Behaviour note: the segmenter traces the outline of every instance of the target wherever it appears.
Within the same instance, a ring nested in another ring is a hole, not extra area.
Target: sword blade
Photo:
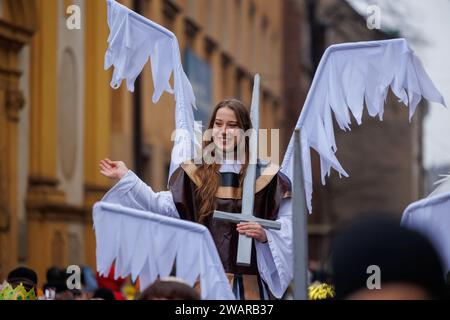
[[[249,215],[253,215],[254,203],[254,197],[256,174],[258,151],[259,112],[260,84],[260,76],[258,73],[254,79],[254,83],[251,108],[250,114],[253,128],[250,138],[249,153],[249,162],[243,184],[242,210],[242,214]],[[243,266],[250,266],[251,262],[251,257],[252,239],[244,235],[239,235],[238,249],[237,254],[237,264]]]

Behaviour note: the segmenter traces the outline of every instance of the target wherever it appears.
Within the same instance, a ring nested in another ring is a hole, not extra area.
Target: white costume
[[[134,82],[146,63],[151,60],[153,82],[155,89],[152,101],[156,104],[164,91],[175,95],[176,106],[175,116],[176,134],[172,154],[169,178],[182,163],[195,157],[195,148],[200,145],[196,138],[201,132],[194,122],[193,111],[195,107],[195,97],[190,83],[182,67],[178,42],[175,36],[172,32],[129,9],[113,0],[106,0],[108,8],[108,24],[110,29],[109,44],[105,57],[105,69],[114,68],[111,84],[112,88],[118,88],[123,80],[126,80],[128,91],[134,91]],[[291,203],[290,199],[285,199],[280,206],[277,220],[281,222],[282,227],[280,231],[267,230],[268,244],[256,244],[258,270],[262,279],[264,280],[275,297],[281,298],[292,278],[293,271],[292,260],[292,248]],[[105,195],[103,201],[122,205],[126,207],[155,213],[175,218],[179,216],[170,192],[154,192],[131,171]],[[221,170],[235,172],[237,166],[230,166],[224,165]],[[174,88],[168,83],[173,73]]]
[[[303,175],[307,208],[311,213],[312,181],[310,147],[319,152],[323,184],[332,167],[345,177],[347,174],[335,156],[337,149],[334,135],[333,114],[341,129],[349,129],[352,114],[360,125],[365,101],[370,116],[379,116],[382,120],[384,104],[389,87],[402,102],[410,107],[410,119],[423,95],[428,100],[445,103],[404,39],[334,45],[327,49],[320,64],[296,127],[301,130]],[[196,158],[195,149],[200,145],[196,139],[199,129],[194,122],[193,110],[195,99],[191,85],[182,67],[178,42],[173,33],[112,0],[106,0],[108,7],[108,24],[110,28],[109,45],[105,58],[105,68],[114,67],[111,87],[118,88],[122,80],[126,80],[128,89],[133,92],[133,83],[149,59],[152,65],[152,73],[155,90],[152,102],[157,102],[164,91],[174,94],[176,102],[175,123],[177,129],[171,161],[169,179],[180,165],[188,160]],[[267,230],[268,244],[256,243],[257,264],[258,272],[276,298],[280,298],[293,278],[292,209],[291,198],[283,198],[278,209],[277,218],[282,227],[279,231]],[[176,218],[180,217],[171,192],[154,192],[131,171],[105,195],[102,201]],[[293,174],[293,138],[284,157],[281,171],[292,180]],[[224,164],[220,172],[239,172],[240,168],[236,165]],[[172,90],[169,80],[173,74],[174,87]],[[296,231],[307,233],[306,229]]]

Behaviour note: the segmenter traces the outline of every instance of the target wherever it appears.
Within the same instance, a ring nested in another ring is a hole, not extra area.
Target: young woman
[[[225,270],[230,278],[235,295],[241,299],[267,299],[271,297],[281,298],[292,279],[292,239],[290,181],[274,164],[258,162],[255,189],[254,215],[261,218],[279,221],[282,226],[280,231],[267,230],[257,223],[241,223],[237,225],[212,218],[213,211],[217,210],[235,213],[241,212],[242,198],[242,186],[249,159],[248,149],[248,141],[242,134],[252,127],[248,110],[240,101],[232,99],[220,102],[214,109],[207,131],[211,133],[204,145],[204,150],[209,150],[209,154],[204,153],[203,161],[189,161],[182,164],[174,173],[169,182],[169,192],[155,192],[143,182],[121,161],[102,160],[100,164],[101,173],[107,177],[120,181],[104,196],[103,201],[117,203],[121,205],[200,223],[206,226],[211,232]],[[252,262],[250,267],[236,266],[236,258],[239,233],[255,239],[252,249]],[[204,161],[207,155],[209,161]]]

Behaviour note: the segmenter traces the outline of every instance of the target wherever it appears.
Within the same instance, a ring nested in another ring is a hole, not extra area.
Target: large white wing
[[[411,204],[407,207],[403,214],[401,221],[401,226],[420,232],[431,241],[441,257],[445,273],[450,272],[450,233],[447,231],[450,230],[450,179],[447,178],[442,180],[436,190],[427,197]]]
[[[348,177],[335,155],[337,148],[334,133],[332,113],[341,130],[350,130],[351,114],[360,125],[365,102],[369,116],[383,118],[384,105],[389,88],[409,109],[409,118],[411,119],[422,96],[428,100],[440,103],[445,106],[444,99],[435,87],[412,50],[409,47],[405,39],[388,40],[340,44],[331,46],[326,50],[318,68],[300,116],[296,125],[301,131],[302,157],[306,199],[309,212],[312,213],[312,181],[310,148],[316,150],[320,157],[322,183],[325,184],[325,176],[330,174],[331,168],[335,169],[339,174]],[[282,172],[292,179],[293,175],[293,135],[282,163]]]
[[[96,242],[97,269],[100,275],[107,276],[113,263],[115,262],[115,278],[131,276],[134,282],[139,275],[140,285],[142,290],[155,281],[158,276],[163,277],[169,276],[175,263],[176,269],[176,276],[183,279],[189,284],[193,286],[199,277],[202,299],[211,300],[231,300],[235,299],[213,240],[208,230],[204,226],[179,219],[170,218],[160,215],[128,208],[108,203],[100,202],[94,205],[93,214]]]
[[[111,83],[112,88],[118,89],[124,79],[129,91],[134,92],[134,82],[150,58],[154,86],[153,103],[157,103],[164,91],[175,95],[176,109],[175,120],[177,129],[173,138],[174,142],[169,177],[182,162],[194,158],[196,149],[199,145],[195,138],[201,129],[195,125],[193,110],[195,106],[195,98],[193,89],[182,67],[179,45],[176,36],[170,31],[113,0],[106,0],[108,11],[107,19],[110,31],[108,41],[109,45],[105,57],[105,70],[113,66],[114,70]],[[173,73],[174,89],[170,84],[170,78]]]

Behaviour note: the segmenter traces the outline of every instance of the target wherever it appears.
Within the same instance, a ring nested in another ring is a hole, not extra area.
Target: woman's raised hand
[[[100,170],[101,174],[108,178],[115,180],[119,180],[128,173],[128,169],[123,161],[112,161],[109,159],[104,159],[100,161]]]

